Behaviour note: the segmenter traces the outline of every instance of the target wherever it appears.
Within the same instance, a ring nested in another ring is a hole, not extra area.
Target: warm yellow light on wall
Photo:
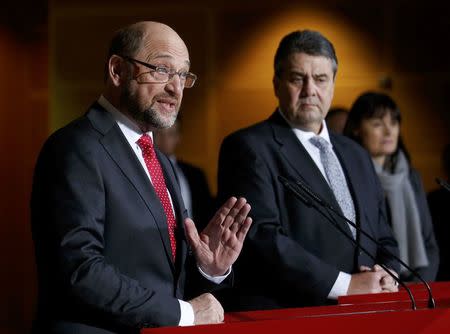
[[[376,88],[377,80],[381,72],[385,71],[380,60],[380,55],[375,53],[376,45],[371,39],[363,33],[358,31],[345,17],[340,17],[335,12],[331,14],[323,10],[299,7],[291,10],[278,13],[272,17],[268,17],[263,23],[258,26],[253,27],[251,31],[247,31],[240,44],[233,46],[234,52],[224,71],[227,75],[222,88],[228,90],[267,90],[272,88],[273,66],[273,58],[277,47],[282,37],[294,30],[310,29],[319,31],[323,34],[334,44],[339,61],[338,79],[336,85],[340,96],[336,96],[340,104],[350,105],[355,97],[355,85],[363,89],[371,87],[372,89]],[[351,88],[346,92],[345,87]]]

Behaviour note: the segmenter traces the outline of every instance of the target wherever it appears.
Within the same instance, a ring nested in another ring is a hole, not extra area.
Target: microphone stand
[[[417,272],[409,266],[397,256],[389,251],[374,238],[369,234],[362,229],[343,215],[337,210],[328,203],[322,199],[316,194],[303,182],[297,179],[295,183],[297,185],[305,192],[315,200],[321,205],[327,209],[328,209],[338,216],[343,219],[349,224],[359,231],[382,249],[383,252],[397,260],[402,266],[408,270],[424,284],[427,290],[428,294],[428,308],[433,309],[436,307],[434,298],[433,298],[430,286]],[[403,288],[405,286],[402,284]]]
[[[356,240],[351,236],[340,226],[336,222],[333,218],[323,212],[317,204],[318,203],[322,206],[327,208],[317,196],[311,196],[311,194],[307,192],[315,201],[312,201],[307,198],[301,193],[298,190],[295,186],[297,185],[296,183],[292,184],[292,182],[282,176],[278,175],[278,180],[299,199],[306,205],[314,208],[324,217],[348,239],[355,247],[359,248],[375,262],[376,262],[375,256],[374,256],[368,251],[364,248],[357,244]],[[383,264],[379,264],[392,278],[406,290],[408,294],[411,301],[411,307],[413,311],[417,309],[415,300],[410,290],[405,283],[400,280],[394,273]],[[319,201],[316,200],[319,199]]]
[[[450,192],[450,184],[449,184],[444,180],[440,178],[436,178],[436,181],[441,187]]]

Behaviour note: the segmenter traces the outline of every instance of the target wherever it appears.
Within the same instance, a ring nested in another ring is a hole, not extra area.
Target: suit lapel
[[[91,121],[94,127],[105,135],[99,140],[110,156],[133,186],[145,203],[148,209],[153,217],[159,231],[161,239],[165,249],[167,257],[173,271],[176,269],[171,258],[171,250],[169,237],[167,229],[166,217],[162,206],[146,173],[143,168],[122,132],[110,114],[97,104],[90,111],[87,116]]]
[[[300,178],[313,190],[323,198],[330,202],[335,207],[340,208],[329,185],[315,163],[288,124],[277,111],[268,119],[272,126],[275,140],[280,146],[280,152],[284,159],[296,173],[296,175],[292,175],[293,178]],[[314,180],[316,182],[311,182],[310,180]]]
[[[307,151],[298,139],[288,124],[277,111],[268,119],[272,126],[275,140],[280,146],[280,152],[285,160],[295,172],[297,174],[291,176],[295,179],[299,178],[305,183],[317,194],[331,205],[343,215],[342,211],[327,181]],[[351,234],[348,224],[342,221],[342,219],[336,219],[342,228]],[[310,181],[314,179],[314,183]]]

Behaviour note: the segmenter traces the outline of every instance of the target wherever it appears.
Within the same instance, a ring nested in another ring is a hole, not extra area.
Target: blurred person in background
[[[161,152],[168,156],[173,165],[180,185],[181,193],[185,206],[188,211],[188,216],[192,218],[197,223],[208,221],[208,217],[213,215],[214,201],[209,188],[205,174],[202,169],[176,158],[175,152],[182,139],[182,121],[178,118],[173,126],[155,131],[155,143]]]
[[[427,281],[435,280],[439,264],[439,252],[435,237],[430,213],[426,199],[426,195],[418,172],[412,167],[409,155],[404,145],[400,135],[401,115],[399,109],[393,99],[385,94],[373,92],[366,92],[357,98],[352,107],[348,116],[344,134],[353,139],[367,149],[372,158],[374,166],[386,195],[389,219],[395,237],[398,241],[401,259],[414,269]],[[417,281],[418,279],[402,267],[400,276],[405,281]]]
[[[334,107],[330,109],[325,118],[328,128],[331,131],[338,134],[342,134],[345,126],[348,115],[348,111],[346,108],[340,107]]]

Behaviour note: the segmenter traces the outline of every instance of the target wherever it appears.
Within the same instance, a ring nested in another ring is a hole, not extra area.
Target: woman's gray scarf
[[[426,267],[429,263],[421,230],[421,222],[414,192],[409,179],[409,164],[404,153],[399,150],[397,162],[392,173],[383,170],[382,166],[374,162],[375,168],[380,180],[383,189],[384,189],[391,212],[393,234],[399,244],[400,257],[403,261],[413,268]],[[403,267],[401,271],[406,271]]]

